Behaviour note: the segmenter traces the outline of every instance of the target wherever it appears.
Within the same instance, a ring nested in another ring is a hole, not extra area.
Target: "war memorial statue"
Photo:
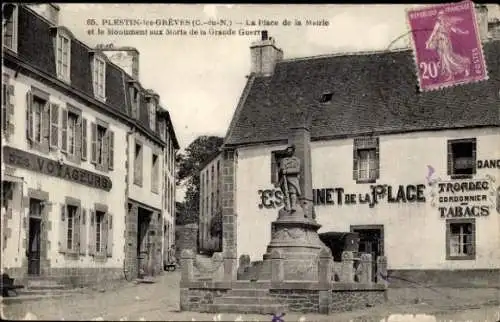
[[[276,186],[280,188],[284,197],[284,206],[286,211],[293,213],[297,211],[297,207],[301,207],[299,201],[301,194],[300,182],[299,182],[301,167],[301,161],[295,154],[295,145],[291,144],[285,150],[277,152],[275,156],[276,157],[277,169],[274,171],[278,171],[278,179]]]

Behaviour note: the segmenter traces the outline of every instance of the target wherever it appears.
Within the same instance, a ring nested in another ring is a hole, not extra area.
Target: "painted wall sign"
[[[5,163],[32,171],[67,180],[94,188],[110,191],[112,186],[112,182],[110,178],[93,172],[82,169],[53,160],[10,147],[6,146],[3,149]]]
[[[491,159],[489,160],[478,160],[477,163],[477,167],[478,169],[489,168],[496,168],[500,169],[500,159],[494,160],[495,159]]]
[[[368,193],[346,193],[344,188],[331,188],[313,189],[313,202],[316,206],[329,205],[339,205],[368,204],[371,209],[382,200],[386,200],[389,203],[422,203],[426,201],[424,193],[426,187],[423,183],[416,185],[401,185],[397,186],[383,185],[371,185]],[[283,196],[281,191],[276,189],[267,189],[265,190],[258,190],[260,201],[259,208],[278,208],[283,206]]]
[[[432,186],[433,190],[431,193],[432,198],[431,205],[437,207],[441,218],[470,217],[482,217],[490,215],[490,209],[494,202],[493,198],[495,194],[493,183],[494,179],[488,176],[486,179],[472,180],[457,180],[441,182],[437,182]]]

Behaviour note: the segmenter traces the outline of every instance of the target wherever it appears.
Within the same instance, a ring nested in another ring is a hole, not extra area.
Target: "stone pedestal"
[[[325,246],[320,240],[317,231],[321,226],[314,219],[305,217],[303,210],[299,208],[296,212],[290,213],[282,209],[279,212],[278,219],[272,223],[271,230],[271,241],[264,256],[264,267],[270,267],[271,253],[277,249],[283,258],[283,279],[288,281],[292,280],[309,281],[318,281],[318,269],[319,253]]]

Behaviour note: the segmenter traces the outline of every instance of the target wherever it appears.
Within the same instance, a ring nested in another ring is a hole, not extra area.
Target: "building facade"
[[[222,164],[222,153],[218,153],[208,160],[200,172],[200,197],[198,229],[199,249],[202,251],[221,251],[221,236],[212,236],[211,231],[213,220],[216,214],[221,212],[222,200],[222,183],[220,179],[221,178]]]
[[[126,221],[131,199],[157,209],[154,244],[155,256],[153,262],[161,262],[163,237],[163,197],[162,166],[166,153],[166,124],[171,124],[168,112],[158,109],[158,96],[142,90],[143,97],[153,96],[154,112],[149,112],[147,102],[139,107],[141,115],[146,115],[147,124],[133,114],[129,94],[123,84],[133,84],[123,69],[114,64],[101,50],[88,47],[73,36],[70,30],[58,24],[59,9],[55,4],[39,5],[8,5],[4,13],[4,36],[2,77],[2,270],[15,278],[23,280],[32,276],[54,277],[66,282],[91,283],[107,279],[123,278],[127,263],[144,257],[140,250],[127,252],[129,245],[141,237],[133,231],[137,224]],[[131,174],[129,158],[134,152],[129,148],[137,137],[153,146],[158,157],[155,164],[150,156],[145,157],[148,171],[158,171],[156,186],[149,182],[147,191],[134,190],[130,182]],[[171,145],[178,148],[173,129],[170,129]],[[148,120],[154,118],[154,127]]]
[[[311,130],[312,178],[316,218],[321,227],[319,232],[359,232],[359,251],[387,256],[393,284],[400,280],[454,283],[459,280],[463,282],[493,283],[500,269],[500,188],[500,129],[499,125],[500,87],[500,40],[496,38],[487,39],[487,30],[482,28],[483,48],[489,75],[489,81],[452,87],[435,92],[419,93],[411,50],[406,50],[283,59],[283,53],[266,34],[251,46],[252,72],[244,89],[225,138],[222,163],[224,252],[236,256],[248,254],[253,262],[261,260],[270,241],[270,227],[283,203],[283,193],[276,189],[273,153],[286,147],[291,118],[296,108],[309,109],[312,120]]]

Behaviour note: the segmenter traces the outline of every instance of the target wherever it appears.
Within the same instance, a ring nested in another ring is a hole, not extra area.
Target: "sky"
[[[87,19],[95,19],[99,22],[103,19],[123,18],[174,19],[226,19],[232,22],[232,29],[237,30],[242,27],[235,24],[258,19],[277,20],[281,25],[262,27],[245,27],[249,30],[267,29],[270,36],[276,39],[276,45],[283,50],[285,59],[289,58],[346,52],[386,50],[391,42],[408,31],[405,18],[405,9],[416,5],[265,5],[137,4],[60,4],[60,24],[69,28],[77,38],[90,46],[112,43],[115,47],[124,46],[134,46],[140,51],[140,80],[145,88],[152,88],[160,95],[162,103],[170,112],[181,149],[185,147],[199,135],[225,135],[250,70],[250,46],[259,36],[110,36],[88,35]],[[281,26],[283,19],[324,20],[329,22],[328,26]],[[408,43],[409,38],[405,35],[390,48],[400,48]],[[500,9],[494,5],[490,7],[490,14],[500,18]],[[209,27],[205,25],[204,30],[208,31]]]

